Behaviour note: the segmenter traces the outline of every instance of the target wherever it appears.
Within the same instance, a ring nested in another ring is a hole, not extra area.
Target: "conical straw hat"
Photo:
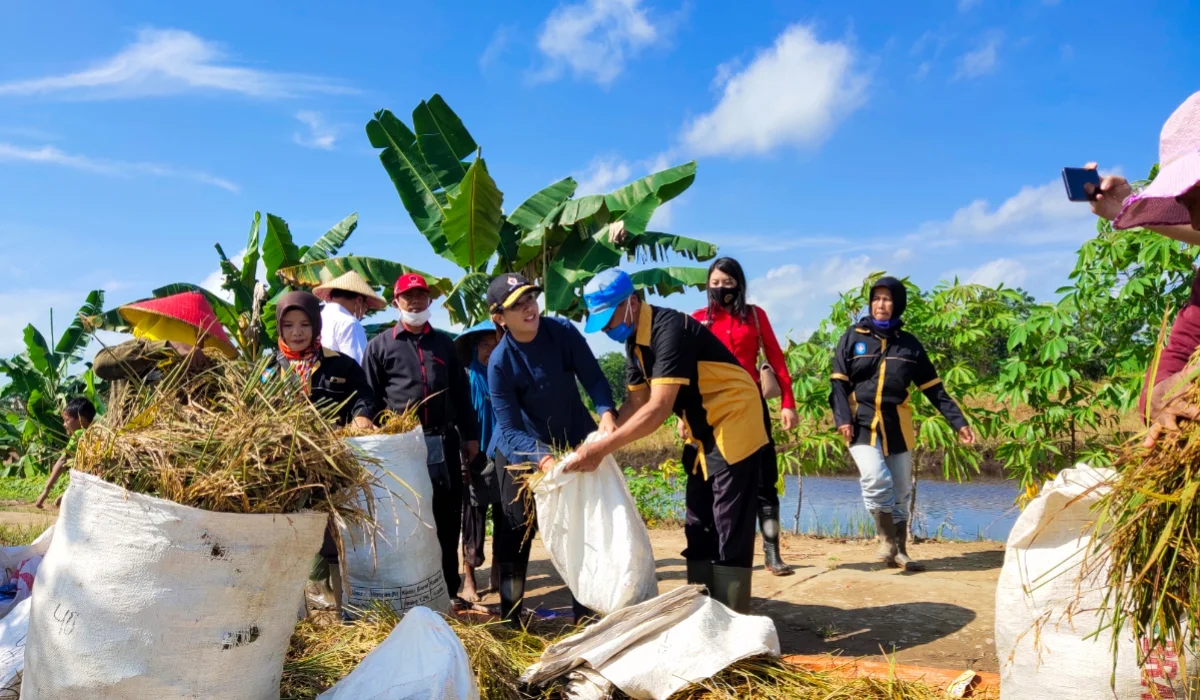
[[[369,309],[380,310],[387,308],[387,303],[384,299],[377,295],[373,288],[355,271],[352,270],[314,288],[313,294],[323,301],[329,302],[331,290],[341,290],[365,296]]]
[[[237,352],[206,298],[200,292],[185,292],[161,298],[132,303],[119,308],[120,315],[132,325],[135,337],[174,341],[194,346],[199,333],[204,333],[204,345],[218,350],[229,358],[236,358]]]

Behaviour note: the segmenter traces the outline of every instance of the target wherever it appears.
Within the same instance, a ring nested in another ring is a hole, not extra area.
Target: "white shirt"
[[[361,365],[367,344],[366,332],[360,322],[339,304],[332,302],[326,302],[321,313],[322,324],[321,339],[322,347],[340,352],[352,358]]]

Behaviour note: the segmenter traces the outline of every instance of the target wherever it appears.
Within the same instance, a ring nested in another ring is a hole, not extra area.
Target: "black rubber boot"
[[[762,533],[765,568],[775,576],[788,576],[794,573],[793,569],[781,560],[779,543],[780,527],[777,509],[771,506],[764,506],[759,509],[760,528]]]
[[[707,592],[711,593],[713,582],[713,565],[711,561],[707,560],[689,560],[686,561],[686,567],[687,583],[705,586]]]
[[[526,577],[526,572],[512,565],[501,564],[500,568],[499,589],[501,617],[507,621],[512,627],[519,629],[523,628],[523,600]]]
[[[572,595],[572,608],[575,626],[585,626],[590,625],[596,622],[600,619],[600,615],[594,611],[581,604]]]
[[[877,538],[880,544],[877,554],[877,560],[885,564],[889,567],[894,567],[898,566],[896,559],[898,552],[894,523],[890,512],[873,512],[873,516],[877,532]]]
[[[908,555],[907,550],[908,527],[906,521],[898,521],[894,523],[898,553],[895,559],[897,564],[902,567],[907,571],[918,572],[926,570],[925,564],[912,560]]]
[[[741,614],[748,614],[751,594],[752,569],[748,568],[713,565],[712,569],[713,573],[712,598]]]

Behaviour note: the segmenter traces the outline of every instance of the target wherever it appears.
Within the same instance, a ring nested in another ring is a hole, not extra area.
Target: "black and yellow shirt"
[[[841,338],[834,352],[830,403],[838,426],[850,424],[856,427],[852,444],[880,446],[884,455],[899,454],[912,449],[916,445],[908,386],[914,383],[944,416],[956,431],[968,424],[958,406],[948,393],[920,341],[910,333],[900,330],[881,336],[868,322],[864,321],[848,330]]]
[[[648,390],[650,384],[679,384],[680,388],[673,407],[673,412],[684,421],[693,442],[699,449],[699,465],[707,476],[719,465],[734,465],[752,456],[768,442],[758,387],[728,348],[706,328],[692,317],[675,310],[642,303],[635,336],[626,342],[628,389],[632,391]]]

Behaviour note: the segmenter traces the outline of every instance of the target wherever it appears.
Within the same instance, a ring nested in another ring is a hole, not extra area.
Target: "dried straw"
[[[421,425],[416,407],[404,413],[398,413],[388,409],[382,412],[377,420],[377,427],[371,428],[360,428],[352,424],[341,429],[338,434],[343,437],[360,437],[374,435],[392,435],[408,433]]]
[[[1114,464],[1120,475],[1095,507],[1097,518],[1092,530],[1095,540],[1084,561],[1079,578],[1080,590],[1098,580],[1107,587],[1100,612],[1101,630],[1120,630],[1111,637],[1115,666],[1119,641],[1129,637],[1146,642],[1138,645],[1138,663],[1143,665],[1151,654],[1194,647],[1200,639],[1200,499],[1200,422],[1180,422],[1181,430],[1163,434],[1153,449],[1146,450],[1139,439],[1123,445]],[[1187,404],[1200,404],[1200,378],[1193,376],[1183,389]],[[1180,654],[1181,664],[1187,655]]]
[[[813,671],[785,664],[779,659],[756,657],[735,663],[711,679],[677,692],[672,700],[741,700],[745,698],[772,700],[933,700],[945,697],[940,690],[920,683],[864,678],[847,678],[834,672]],[[390,608],[378,608],[353,625],[325,624],[309,620],[302,622],[294,635],[283,674],[281,700],[312,700],[346,675],[391,632],[399,618]],[[574,631],[514,630],[501,623],[476,624],[450,617],[448,621],[465,646],[484,700],[561,700],[561,687],[531,688],[521,685],[519,675],[540,658],[546,647]],[[628,697],[618,692],[616,698]]]
[[[79,443],[74,467],[133,491],[216,512],[251,513],[286,513],[308,510],[326,511],[340,521],[361,522],[366,517],[355,505],[355,490],[366,487],[373,478],[337,433],[332,410],[315,408],[293,383],[272,375],[264,376],[265,362],[225,362],[197,373],[178,366],[154,384],[120,383],[107,415],[85,432]]]

